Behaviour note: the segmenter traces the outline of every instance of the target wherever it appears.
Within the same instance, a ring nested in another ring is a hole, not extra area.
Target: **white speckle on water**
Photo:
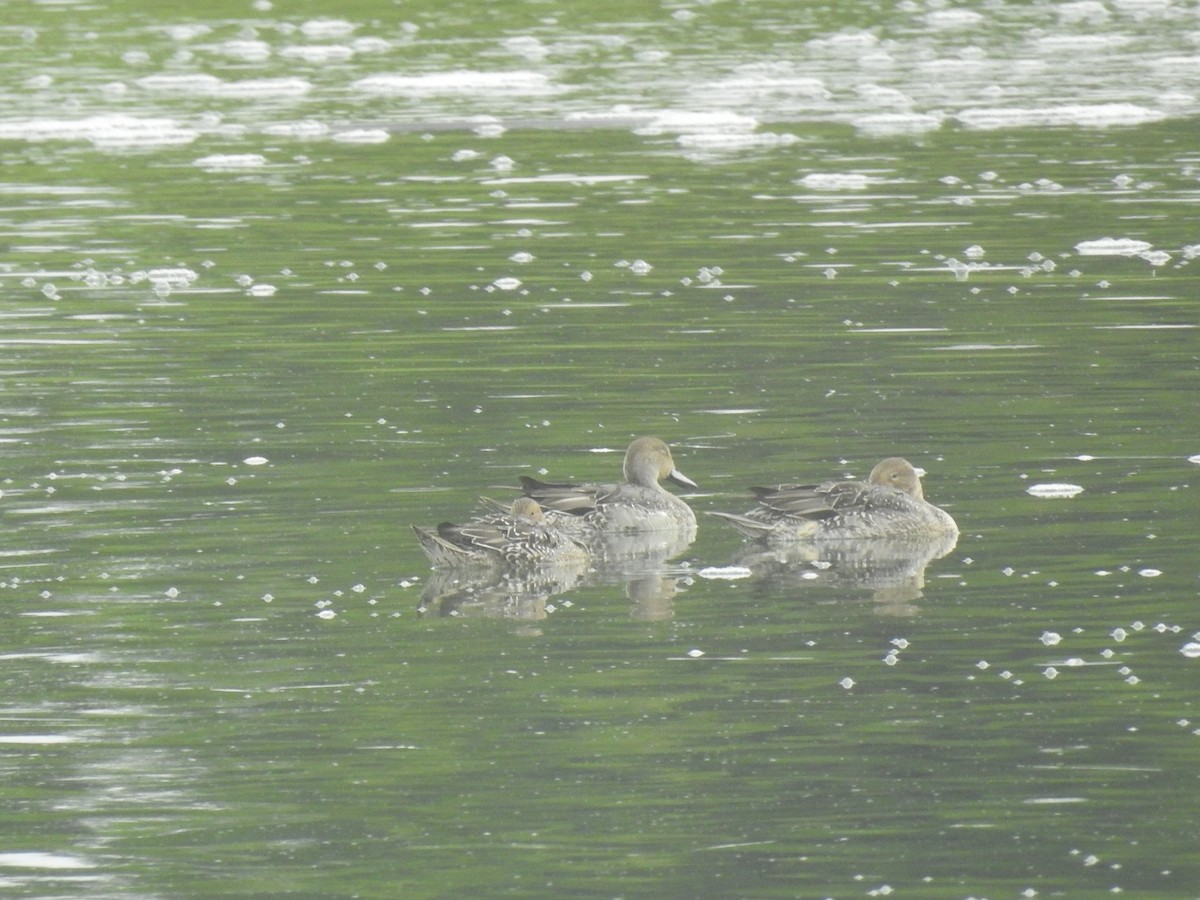
[[[194,161],[193,165],[212,171],[225,171],[258,168],[267,165],[267,159],[260,154],[246,153],[248,154],[214,154],[202,157]]]
[[[317,617],[327,620],[335,618],[337,614],[333,609],[323,609],[317,613]]]
[[[274,295],[277,291],[276,286],[268,284],[257,284],[252,286],[247,291],[247,295],[255,297],[269,297]]]
[[[1157,577],[1163,575],[1162,571],[1154,568],[1143,568],[1137,572],[1140,576],[1150,578]]]
[[[1038,498],[1051,499],[1072,498],[1085,490],[1082,486],[1068,483],[1038,483],[1030,486],[1026,489],[1027,493]]]
[[[244,459],[243,464],[251,466],[258,466],[267,464],[269,462],[268,458],[261,456],[251,456]]]
[[[1057,669],[1052,666],[1047,666],[1043,671],[1043,675],[1048,679],[1052,679],[1056,678],[1059,673]]]
[[[1118,627],[1113,630],[1110,635],[1116,642],[1122,642],[1129,636],[1125,629]]]
[[[166,590],[165,595],[169,598],[173,599],[179,596],[179,592],[176,587],[172,586]]]
[[[987,670],[991,665],[985,660],[981,660],[976,663],[976,667],[981,670]]]
[[[849,690],[855,685],[855,681],[849,677],[845,677],[838,682],[838,685],[845,689]]]
[[[1193,659],[1200,658],[1200,642],[1195,641],[1191,641],[1181,646],[1180,653],[1186,657]]]
[[[694,649],[688,650],[687,655],[692,658],[697,658],[701,657],[705,655],[705,651],[698,649]]]
[[[492,286],[497,289],[505,291],[517,290],[523,284],[520,280],[514,277],[502,277],[492,282]]]
[[[1060,634],[1052,631],[1046,631],[1041,634],[1039,639],[1045,646],[1054,646],[1061,642],[1062,638]]]

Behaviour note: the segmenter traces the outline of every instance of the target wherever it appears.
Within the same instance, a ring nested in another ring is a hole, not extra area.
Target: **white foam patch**
[[[857,191],[866,189],[872,182],[871,177],[858,173],[810,173],[799,180],[799,184],[811,190],[828,191],[844,191],[848,190]]]
[[[117,149],[190,144],[199,137],[199,132],[179,126],[175,120],[166,118],[147,118],[119,115],[99,115],[76,119],[21,119],[0,121],[0,140],[51,141],[87,141],[102,149],[113,148]]]
[[[332,134],[332,140],[343,143],[374,144],[386,143],[390,138],[390,133],[382,129],[352,129]]]
[[[313,86],[307,79],[294,77],[247,79],[237,81],[223,82],[217,86],[214,95],[218,97],[231,98],[301,97],[309,93]]]
[[[1127,238],[1104,238],[1095,240],[1083,241],[1075,245],[1075,249],[1080,255],[1095,256],[1136,256],[1147,252],[1152,249],[1152,244],[1139,240]]]
[[[259,154],[212,154],[195,160],[193,164],[198,167],[211,171],[219,171],[242,170],[259,168],[267,164],[266,158]]]
[[[458,70],[443,72],[434,72],[416,76],[380,74],[365,77],[352,83],[351,87],[364,93],[386,95],[433,95],[437,94],[546,95],[557,93],[563,90],[542,73],[526,71],[494,71]]]
[[[264,41],[258,40],[233,39],[217,45],[215,50],[223,55],[245,62],[263,62],[270,58],[272,51],[270,45]]]
[[[139,79],[134,83],[140,88],[151,93],[184,94],[229,98],[295,97],[304,96],[312,90],[313,84],[306,79],[295,77],[263,78],[227,81],[208,74],[154,74]]]
[[[278,123],[269,125],[263,128],[263,134],[281,137],[306,138],[324,137],[330,132],[329,126],[322,122],[311,120],[302,120],[302,121]]]
[[[669,133],[682,134],[750,134],[758,128],[758,121],[753,117],[728,111],[698,112],[679,110],[663,110],[654,113],[641,125],[636,129],[636,133],[646,135],[657,135]]]
[[[305,22],[300,27],[301,32],[307,37],[315,39],[333,39],[347,37],[355,31],[357,26],[349,21],[337,19],[314,19]]]
[[[213,92],[221,84],[221,80],[215,76],[199,73],[189,73],[185,74],[158,74],[145,76],[136,80],[135,84],[140,88],[147,91],[176,94],[180,93],[195,94],[207,94]]]
[[[859,132],[873,136],[920,134],[936,130],[942,126],[943,118],[940,114],[908,113],[880,113],[858,116],[851,119],[851,123]]]
[[[983,15],[975,11],[963,9],[942,9],[928,13],[925,18],[926,24],[931,28],[937,30],[943,30],[972,28],[982,24],[986,21]]]
[[[832,94],[821,79],[803,75],[774,75],[769,72],[757,73],[747,67],[735,76],[700,85],[700,92],[707,96],[715,94],[731,94],[748,97],[760,97],[764,96],[812,99],[830,99]]]
[[[14,852],[0,853],[0,867],[32,868],[55,870],[94,868],[96,864],[81,857],[67,854],[30,851],[24,852]]]
[[[1082,486],[1068,483],[1042,483],[1032,485],[1027,488],[1027,493],[1035,497],[1049,499],[1072,498],[1085,490]]]
[[[968,108],[957,113],[955,118],[967,127],[982,130],[1038,126],[1102,127],[1135,125],[1160,121],[1166,117],[1162,112],[1138,105],[1125,103],[1086,105],[1082,104],[1028,108]]]
[[[284,58],[291,59],[298,59],[310,64],[324,64],[350,61],[355,55],[355,50],[350,46],[339,44],[319,44],[315,45],[299,45],[281,49],[279,55]]]
[[[697,134],[684,134],[677,137],[676,141],[679,146],[692,150],[725,151],[755,148],[789,146],[798,142],[799,138],[789,133],[762,132],[746,134],[703,133]]]
[[[752,576],[752,571],[748,568],[740,566],[727,566],[723,567],[707,567],[699,570],[697,574],[701,577],[707,579],[732,580],[746,578]]]

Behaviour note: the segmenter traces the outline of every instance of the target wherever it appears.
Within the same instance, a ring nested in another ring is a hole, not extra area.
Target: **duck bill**
[[[698,488],[698,485],[676,468],[671,471],[666,479],[678,485],[694,488]]]

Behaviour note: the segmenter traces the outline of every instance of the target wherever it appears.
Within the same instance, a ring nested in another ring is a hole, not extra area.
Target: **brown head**
[[[537,501],[530,497],[522,496],[514,500],[510,509],[510,514],[515,518],[539,523],[545,521],[544,513]]]
[[[695,483],[676,468],[670,449],[663,440],[653,437],[642,437],[634,440],[629,446],[624,459],[623,470],[625,481],[632,484],[649,487],[657,486],[661,480],[666,479],[683,486],[698,487]]]
[[[880,461],[871,471],[867,479],[869,483],[894,488],[903,492],[917,499],[923,499],[923,492],[919,473],[907,460],[897,457],[891,457]]]

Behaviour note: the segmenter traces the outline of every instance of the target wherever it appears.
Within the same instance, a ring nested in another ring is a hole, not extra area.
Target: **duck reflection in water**
[[[753,541],[734,561],[773,581],[815,583],[871,590],[882,611],[904,614],[916,611],[910,604],[921,596],[927,564],[950,553],[957,544],[958,526],[949,514],[925,500],[918,470],[906,460],[895,456],[878,462],[865,481],[828,481],[820,484],[751,488],[760,503],[745,514],[711,512]]]
[[[733,563],[750,569],[755,576],[776,586],[815,587],[820,585],[869,591],[879,613],[898,616],[912,615],[919,611],[915,602],[921,598],[925,583],[925,571],[929,563],[950,553],[957,544],[957,533],[899,538],[821,540],[791,543],[785,546],[770,546],[761,542],[749,544],[734,557]]]
[[[436,609],[443,615],[470,614],[526,620],[545,618],[548,598],[577,586],[588,569],[588,548],[548,522],[540,506],[529,497],[518,497],[509,508],[497,510],[493,501],[482,499],[484,506],[493,510],[462,525],[443,523],[433,529],[412,526],[422,548],[435,568],[422,595],[422,610]]]

